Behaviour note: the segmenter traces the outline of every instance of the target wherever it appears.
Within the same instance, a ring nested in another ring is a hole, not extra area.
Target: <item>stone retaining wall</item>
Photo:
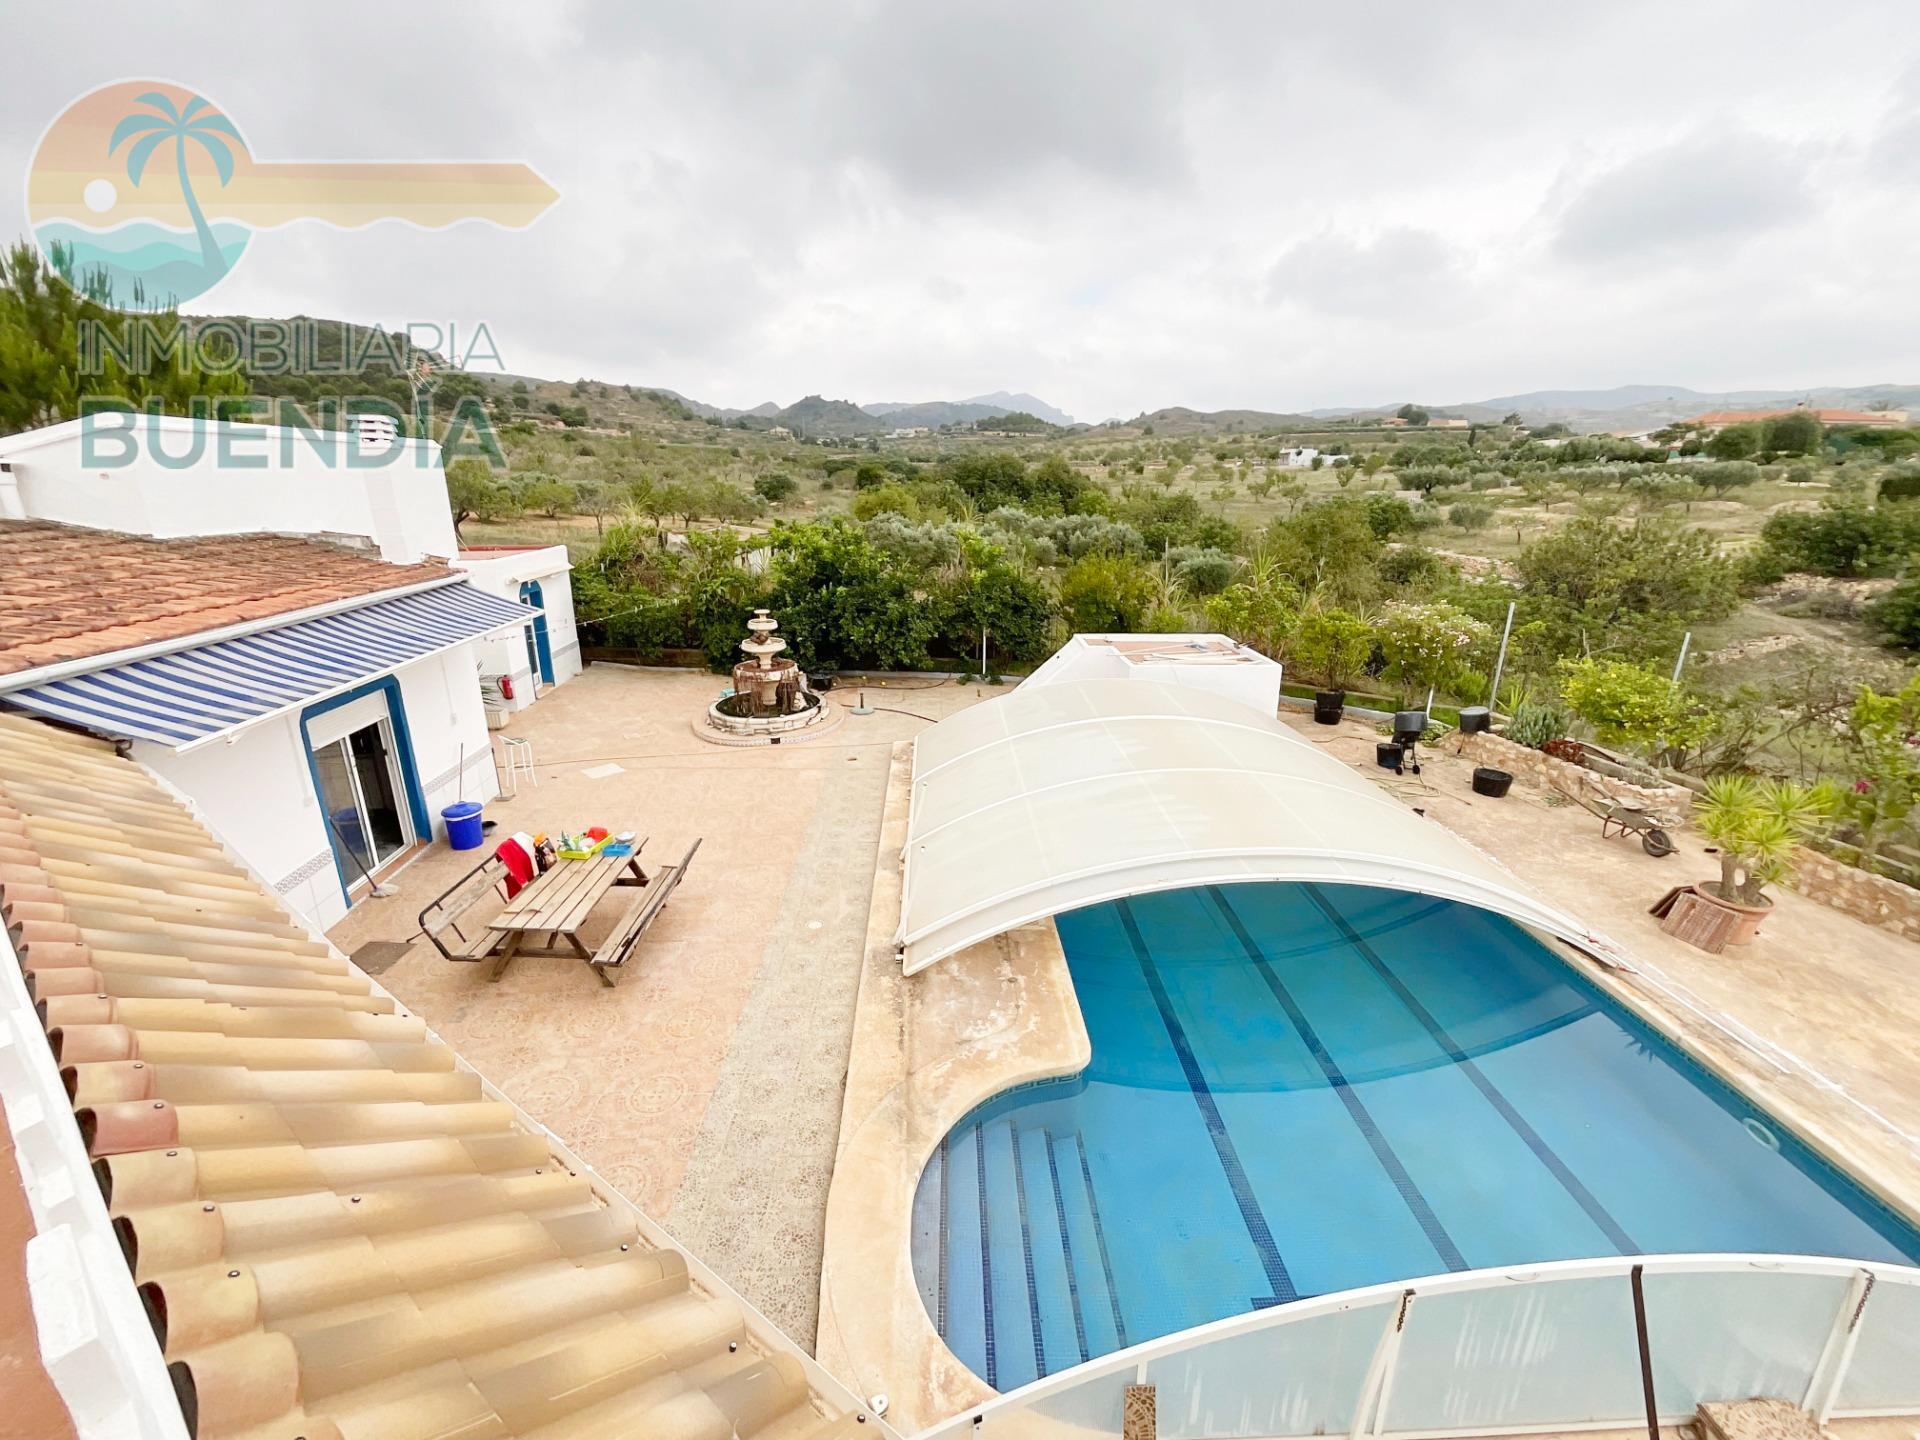
[[[1478,764],[1497,767],[1533,784],[1554,787],[1578,797],[1596,800],[1637,800],[1675,824],[1684,821],[1694,797],[1692,791],[1680,786],[1644,787],[1607,776],[1489,733],[1458,737],[1460,754]],[[1799,847],[1788,883],[1799,893],[1836,911],[1910,939],[1920,940],[1920,889],[1848,864],[1809,848]]]
[[[1842,913],[1910,939],[1920,940],[1920,890],[1892,879],[1863,870],[1803,846],[1797,852],[1789,883],[1800,893]]]
[[[1685,817],[1691,807],[1694,792],[1679,786],[1646,787],[1611,777],[1487,732],[1459,737],[1460,753],[1477,764],[1495,767],[1535,784],[1559,789],[1576,797],[1607,802],[1638,801],[1651,812],[1677,823]]]

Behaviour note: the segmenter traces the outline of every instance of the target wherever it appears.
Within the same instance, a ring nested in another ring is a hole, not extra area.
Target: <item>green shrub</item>
[[[1400,496],[1383,493],[1374,493],[1366,496],[1363,502],[1365,518],[1375,537],[1381,540],[1391,539],[1396,534],[1411,532],[1415,527],[1415,515],[1413,507]]]
[[[1403,588],[1416,587],[1433,588],[1441,586],[1452,578],[1450,567],[1441,557],[1417,544],[1406,544],[1387,551],[1381,556],[1378,567],[1380,578],[1387,584]]]
[[[1888,643],[1912,649],[1920,649],[1920,575],[1903,580],[1869,607],[1867,614],[1870,623],[1884,636]]]
[[[1483,503],[1464,502],[1452,505],[1447,512],[1448,522],[1457,528],[1469,531],[1484,530],[1491,522],[1495,514],[1493,506]]]
[[[1666,675],[1622,661],[1586,658],[1561,662],[1561,692],[1575,715],[1590,724],[1603,743],[1622,747],[1654,761],[1697,744],[1712,734],[1717,723],[1711,710],[1698,703]]]
[[[1235,557],[1221,550],[1204,547],[1183,547],[1169,552],[1168,558],[1172,564],[1174,576],[1189,593],[1198,596],[1216,595],[1231,582],[1237,561]]]
[[[1887,502],[1920,499],[1920,468],[1901,468],[1886,475],[1881,482],[1878,493],[1880,501]]]
[[[1515,708],[1504,729],[1505,738],[1533,749],[1540,749],[1549,741],[1566,737],[1571,729],[1571,718],[1563,711],[1554,706],[1533,702],[1523,702]]]
[[[1344,610],[1326,609],[1303,616],[1287,643],[1287,656],[1302,679],[1330,690],[1342,690],[1362,672],[1374,649],[1374,631],[1364,620]]]
[[[1456,691],[1460,680],[1479,661],[1487,659],[1493,637],[1492,628],[1445,601],[1420,604],[1392,604],[1382,610],[1374,628],[1386,665],[1383,675],[1409,697],[1430,688],[1448,692]]]
[[[1761,533],[1764,544],[1776,552],[1784,569],[1840,577],[1855,577],[1883,573],[1920,543],[1920,517],[1903,505],[1873,507],[1831,500],[1816,511],[1785,511],[1769,517]]]
[[[1080,633],[1117,633],[1143,630],[1148,613],[1157,598],[1157,587],[1153,579],[1138,563],[1116,555],[1091,552],[1074,563],[1061,579],[1060,602],[1073,629]]]

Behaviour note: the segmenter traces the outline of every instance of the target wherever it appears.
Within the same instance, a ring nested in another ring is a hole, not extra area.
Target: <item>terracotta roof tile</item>
[[[0,521],[0,675],[169,640],[444,578],[456,573],[440,562],[398,566],[346,546],[312,538],[271,535],[243,535],[163,540],[39,521]]]
[[[0,904],[118,1231],[195,1435],[205,1440],[429,1440],[447,1436],[681,1440],[885,1440],[892,1432],[843,1391],[812,1382],[797,1352],[729,1293],[699,1282],[681,1251],[485,1090],[478,1076],[355,967],[292,920],[145,771],[104,744],[20,717],[0,715]]]

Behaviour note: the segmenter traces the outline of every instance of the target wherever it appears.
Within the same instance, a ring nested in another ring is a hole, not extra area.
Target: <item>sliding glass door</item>
[[[349,890],[364,883],[363,871],[372,871],[408,847],[414,837],[390,721],[383,715],[322,743],[315,743],[312,751],[321,800],[332,843],[341,856]]]

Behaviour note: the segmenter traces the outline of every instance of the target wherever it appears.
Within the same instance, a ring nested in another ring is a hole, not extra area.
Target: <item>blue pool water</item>
[[[1511,922],[1470,907],[1387,891],[1342,886],[1240,885],[1171,892],[1091,907],[1057,921],[1094,1050],[1084,1075],[1008,1091],[962,1120],[930,1161],[915,1198],[912,1256],[922,1296],[950,1348],[988,1383],[1004,1391],[1091,1357],[1197,1324],[1315,1294],[1460,1269],[1630,1253],[1759,1251],[1920,1262],[1920,1234],[1590,986]]]

